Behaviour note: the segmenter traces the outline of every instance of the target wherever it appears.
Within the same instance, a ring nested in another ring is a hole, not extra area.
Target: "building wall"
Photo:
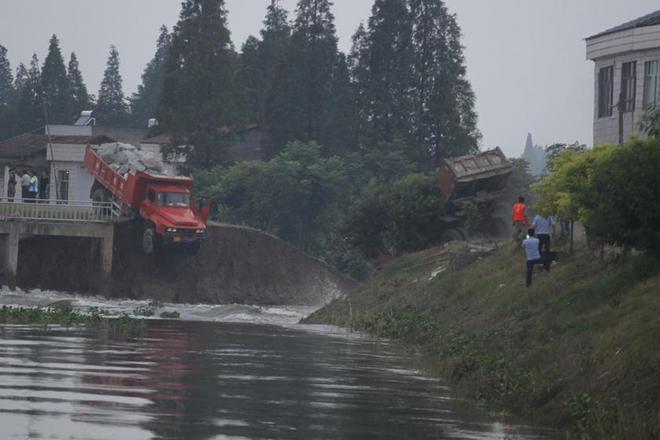
[[[92,126],[84,126],[62,125],[48,125],[44,133],[53,136],[71,136],[92,137]]]
[[[627,62],[636,61],[636,78],[635,111],[623,113],[623,138],[625,142],[633,135],[640,134],[639,125],[645,111],[643,104],[645,64],[648,61],[660,61],[660,25],[634,29],[587,40],[587,57],[595,62],[594,79],[594,146],[604,143],[619,143],[619,113],[616,107],[622,87],[622,65]],[[600,68],[613,66],[613,107],[612,116],[599,118],[599,92],[598,88]],[[660,103],[660,96],[656,96],[658,103]]]
[[[63,195],[58,193],[58,188],[61,183],[58,174],[60,170],[69,172],[69,192],[67,200],[74,201],[90,201],[90,193],[94,180],[93,176],[84,168],[82,162],[64,161],[51,161],[50,180],[50,199],[63,199]]]
[[[631,53],[600,59],[595,62],[594,80],[594,145],[605,143],[619,143],[619,113],[616,107],[621,90],[622,64],[633,60],[637,62],[636,80],[635,111],[623,113],[623,137],[625,141],[635,134],[639,134],[639,125],[645,111],[643,105],[644,79],[644,66],[647,61],[660,61],[660,48],[653,50]],[[612,116],[599,118],[598,105],[599,101],[598,80],[600,69],[611,65],[614,69],[613,86],[613,103],[615,107],[612,112]],[[655,99],[660,100],[660,96]]]

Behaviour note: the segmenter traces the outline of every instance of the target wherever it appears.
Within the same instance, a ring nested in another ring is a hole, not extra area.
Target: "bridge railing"
[[[37,220],[79,222],[107,222],[112,221],[113,217],[117,214],[116,209],[112,202],[73,201],[67,200],[43,200],[35,199],[35,203],[0,202],[0,219],[14,219]]]

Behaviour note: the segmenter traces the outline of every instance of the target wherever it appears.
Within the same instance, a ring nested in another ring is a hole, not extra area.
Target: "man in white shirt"
[[[24,201],[29,198],[29,194],[30,176],[27,170],[24,170],[24,172],[20,179],[21,186],[22,192],[21,191],[21,196]]]
[[[534,267],[538,264],[542,264],[547,272],[550,270],[549,260],[543,259],[541,258],[540,245],[539,239],[535,237],[535,229],[528,229],[528,237],[523,241],[522,246],[525,250],[527,262],[526,287],[530,287],[532,283],[532,278]]]
[[[554,222],[552,218],[548,216],[544,216],[538,213],[534,218],[531,226],[535,229],[536,235],[540,243],[539,247],[541,254],[544,258],[547,256],[550,251],[550,247],[551,233],[554,227]]]

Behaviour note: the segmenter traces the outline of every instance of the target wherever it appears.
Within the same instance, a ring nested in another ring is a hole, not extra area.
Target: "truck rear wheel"
[[[103,187],[99,187],[92,191],[91,198],[93,203],[104,204],[110,202],[112,198],[112,194]],[[106,217],[111,215],[111,210],[109,206],[96,206],[96,211],[97,215]]]
[[[142,237],[142,246],[143,250],[146,255],[150,255],[154,254],[156,250],[157,240],[157,236],[155,230],[153,226],[150,225],[145,227]]]
[[[454,241],[466,241],[466,234],[460,229],[448,229],[442,234],[440,239],[441,243],[446,243]]]

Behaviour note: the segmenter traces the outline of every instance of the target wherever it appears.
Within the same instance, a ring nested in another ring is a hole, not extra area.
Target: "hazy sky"
[[[536,143],[544,145],[558,141],[571,142],[578,140],[591,145],[593,108],[593,64],[585,60],[585,37],[660,8],[656,0],[446,0],[448,7],[456,13],[464,34],[468,72],[477,97],[477,107],[484,148],[501,145],[508,154],[518,156],[522,151],[527,132],[532,132]],[[2,0],[2,12],[0,16],[0,43],[8,48],[13,70],[20,61],[28,63],[33,51],[44,61],[50,35],[58,34],[67,61],[71,50],[77,53],[85,80],[91,92],[95,94],[102,76],[110,44],[116,45],[120,54],[125,93],[129,95],[136,89],[143,67],[153,54],[160,24],[175,25],[180,8],[180,0]],[[239,49],[248,34],[258,34],[268,0],[226,0],[234,45]],[[342,51],[350,48],[350,38],[360,21],[368,19],[373,0],[335,0],[334,10]],[[293,11],[297,0],[283,0],[283,5]]]

